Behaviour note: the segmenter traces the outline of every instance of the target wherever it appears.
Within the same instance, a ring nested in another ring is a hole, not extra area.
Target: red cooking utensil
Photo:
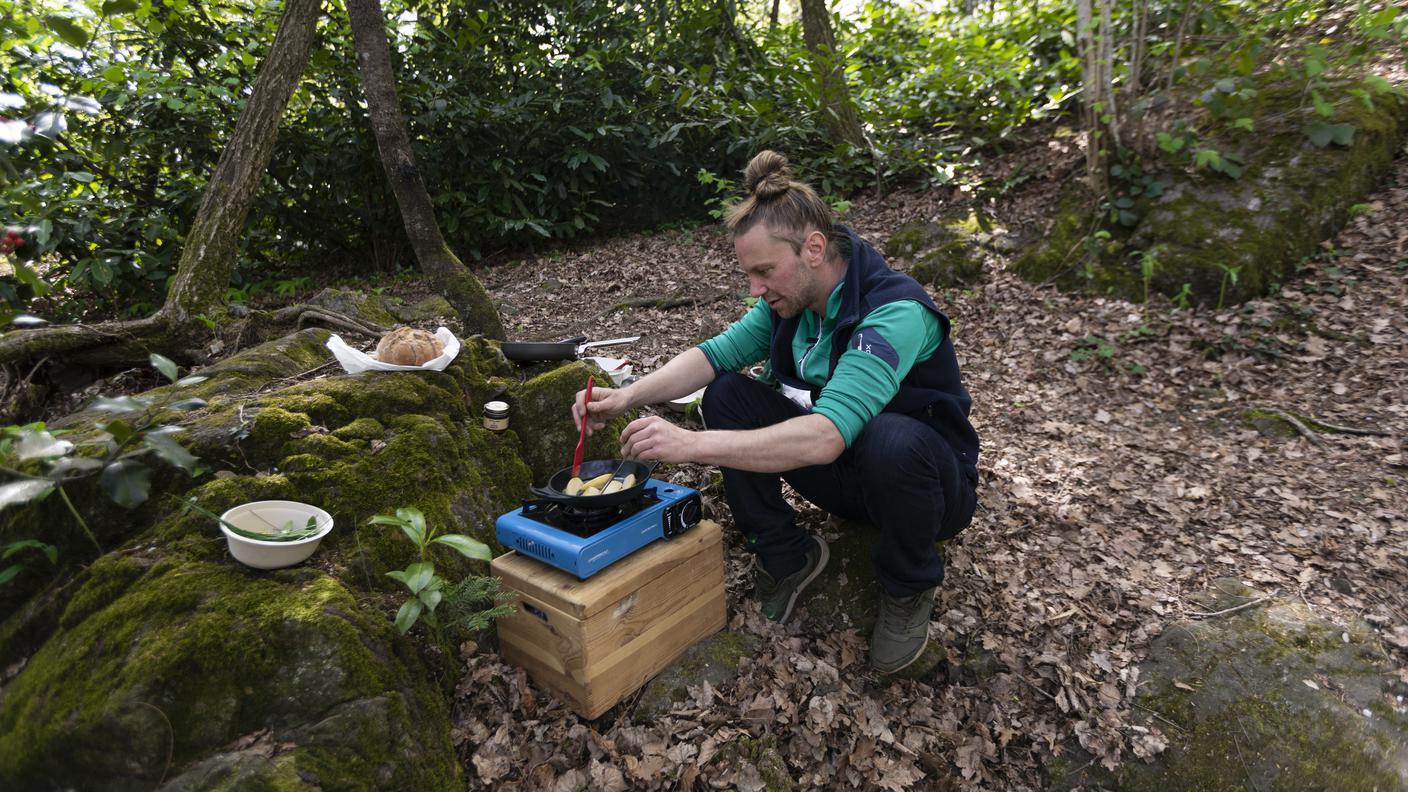
[[[578,478],[580,471],[583,460],[584,444],[588,419],[587,408],[591,401],[594,379],[590,374],[586,386],[581,429],[579,440],[574,453],[572,469],[572,478]]]

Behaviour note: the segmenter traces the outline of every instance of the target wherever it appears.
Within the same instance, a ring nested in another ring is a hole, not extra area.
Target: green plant
[[[471,575],[445,588],[440,610],[445,624],[471,632],[485,629],[496,619],[511,615],[514,611],[514,606],[505,600],[517,595],[511,591],[504,591],[497,577]]]
[[[274,282],[274,291],[277,296],[284,298],[290,298],[296,295],[297,292],[308,287],[311,282],[310,278],[305,276],[301,276],[288,279],[278,280]]]
[[[206,406],[204,399],[180,397],[179,389],[205,381],[203,376],[180,377],[176,363],[158,354],[150,355],[151,366],[176,387],[164,394],[97,398],[88,408],[114,415],[112,419],[96,425],[104,433],[94,440],[75,443],[62,439],[64,431],[49,432],[42,422],[0,429],[0,472],[12,479],[0,486],[0,508],[40,500],[57,491],[74,520],[99,552],[103,551],[96,537],[65,491],[66,485],[95,476],[106,497],[123,508],[135,508],[149,498],[151,469],[145,459],[151,455],[194,476],[200,474],[199,460],[172,437],[181,429],[161,423],[161,418],[170,411],[190,411]],[[92,454],[75,454],[80,449],[97,452]]]
[[[1181,310],[1188,310],[1191,306],[1192,287],[1190,282],[1184,282],[1180,291],[1171,297],[1172,302]]]
[[[1090,334],[1078,341],[1076,347],[1070,354],[1070,359],[1074,362],[1083,362],[1087,360],[1096,359],[1109,363],[1113,358],[1117,348],[1107,339],[1102,336]]]
[[[1231,284],[1235,286],[1238,281],[1238,275],[1243,266],[1230,267],[1220,262],[1217,265],[1223,274],[1220,283],[1219,295],[1216,309],[1220,310],[1223,308],[1227,285],[1230,279]]]
[[[411,595],[400,607],[395,618],[395,625],[401,634],[407,633],[418,620],[423,619],[438,631],[439,625],[434,612],[446,596],[446,580],[436,574],[431,551],[434,545],[447,546],[465,557],[485,561],[492,561],[492,553],[486,545],[462,534],[437,534],[437,528],[428,528],[423,514],[414,507],[398,508],[394,516],[376,515],[369,520],[368,524],[393,526],[400,529],[412,542],[418,550],[420,560],[411,564],[404,569],[387,572],[388,576],[402,583]]]
[[[7,543],[0,555],[0,560],[7,560],[12,556],[24,550],[37,550],[41,552],[47,557],[51,564],[57,564],[57,549],[52,545],[33,539],[23,539]],[[0,585],[6,584],[20,573],[25,567],[24,563],[17,561],[0,570]]]
[[[1144,313],[1147,320],[1147,313],[1150,295],[1150,285],[1156,270],[1157,264],[1156,256],[1148,251],[1141,251],[1139,258],[1142,282],[1143,286],[1143,297]]]
[[[705,169],[700,169],[695,177],[701,185],[712,188],[713,194],[707,199],[707,203],[710,207],[709,214],[716,220],[722,220],[727,210],[729,197],[737,187],[737,183],[733,180],[719,176]]]

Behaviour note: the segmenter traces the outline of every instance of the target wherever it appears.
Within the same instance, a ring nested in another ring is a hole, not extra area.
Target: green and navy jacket
[[[802,405],[831,419],[849,446],[875,411],[906,414],[928,423],[950,443],[962,466],[975,471],[980,444],[968,417],[972,400],[962,384],[957,359],[950,337],[951,323],[920,284],[908,276],[891,270],[881,255],[846,226],[837,225],[842,253],[849,260],[845,274],[828,300],[825,318],[807,310],[792,319],[782,319],[761,300],[745,318],[700,346],[717,370],[735,370],[768,354],[769,377],[793,395],[800,391],[810,396]],[[831,376],[847,352],[870,356],[849,368],[855,373],[891,370],[888,388],[869,376],[851,382],[845,375]],[[828,345],[827,367],[819,372],[812,343]],[[895,387],[893,376],[906,365],[910,366]],[[798,360],[807,365],[799,375]]]

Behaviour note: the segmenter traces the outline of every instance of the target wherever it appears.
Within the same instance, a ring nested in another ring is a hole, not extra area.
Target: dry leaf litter
[[[1067,294],[1017,279],[993,253],[982,284],[934,293],[949,315],[982,442],[980,506],[972,525],[949,550],[949,573],[935,608],[930,637],[948,649],[949,669],[928,681],[887,680],[866,667],[866,636],[807,617],[804,607],[787,627],[766,622],[750,599],[750,563],[707,467],[680,464],[663,473],[673,481],[707,489],[710,511],[728,530],[728,629],[757,637],[760,648],[726,685],[697,684],[666,718],[639,724],[630,697],[595,722],[585,722],[488,649],[466,645],[454,736],[473,788],[540,790],[763,789],[768,778],[789,777],[797,788],[914,789],[1039,789],[1042,757],[1077,746],[1107,768],[1153,756],[1165,747],[1164,736],[1135,712],[1139,662],[1162,629],[1197,612],[1186,598],[1224,576],[1304,601],[1322,618],[1367,622],[1387,649],[1399,680],[1408,684],[1408,469],[1401,438],[1408,433],[1408,160],[1400,158],[1391,177],[1356,218],[1277,295],[1222,309],[1176,310],[1164,299],[1145,307],[1116,299]],[[618,350],[647,372],[741,316],[746,289],[725,236],[714,227],[616,239],[487,270],[485,282],[501,305],[511,339],[551,340],[586,332],[593,339],[643,333],[641,342]],[[929,218],[954,196],[899,194],[855,206],[847,220],[878,247],[904,221]],[[1245,417],[1252,408],[1284,433],[1258,431]],[[801,509],[809,530],[829,530],[820,511]],[[1293,428],[1276,414],[1318,419]],[[638,305],[649,300],[686,302],[667,309]],[[1022,227],[1019,208],[998,219]],[[986,672],[964,673],[980,657]],[[1375,432],[1350,435],[1325,425]]]

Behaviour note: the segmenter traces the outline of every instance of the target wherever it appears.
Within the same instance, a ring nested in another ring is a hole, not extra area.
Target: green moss
[[[544,482],[555,472],[570,465],[579,433],[571,418],[570,410],[576,393],[585,387],[588,376],[595,373],[595,367],[585,362],[577,361],[539,374],[508,393],[511,401],[511,427],[520,440],[522,457],[532,472],[534,481]],[[588,439],[584,459],[609,459],[619,457],[619,435],[626,422],[626,417],[614,421]]]
[[[60,619],[61,626],[68,628],[80,622],[89,615],[107,605],[119,597],[137,580],[144,574],[149,565],[129,555],[111,554],[100,559],[86,570],[86,579],[69,601]]]
[[[1153,645],[1151,661],[1141,668],[1140,711],[1156,713],[1145,724],[1160,728],[1171,747],[1152,764],[1129,763],[1120,770],[1118,782],[1103,785],[1130,790],[1154,788],[1203,789],[1360,789],[1393,788],[1401,782],[1394,769],[1403,749],[1403,734],[1384,721],[1361,717],[1359,710],[1379,700],[1383,656],[1370,648],[1371,635],[1359,625],[1346,630],[1320,620],[1301,603],[1274,600],[1265,605],[1216,620],[1172,625]],[[1195,599],[1197,607],[1220,609],[1239,604],[1258,594],[1241,586],[1228,591],[1218,587]],[[1301,681],[1328,678],[1328,689]]]
[[[461,265],[446,278],[442,291],[445,297],[458,313],[466,334],[480,333],[489,338],[502,340],[506,337],[495,306],[479,280],[466,268]],[[447,248],[446,253],[450,258],[454,258]]]
[[[386,431],[383,425],[375,418],[366,417],[356,419],[344,426],[339,428],[332,433],[334,437],[344,440],[373,440],[380,439],[384,436]]]
[[[674,704],[688,699],[688,687],[706,681],[716,686],[727,684],[736,678],[738,666],[742,658],[756,653],[757,641],[755,637],[727,631],[722,631],[689,648],[674,662],[647,683],[636,702],[633,715],[639,722],[650,723],[668,714]]]
[[[457,314],[455,310],[445,298],[437,295],[425,299],[411,305],[402,304],[398,299],[394,301],[383,299],[387,309],[394,314],[396,319],[403,323],[417,323],[426,322],[438,319],[457,318]]]
[[[1148,789],[1153,782],[1160,788],[1213,790],[1250,788],[1267,789],[1394,789],[1403,780],[1388,769],[1383,759],[1388,747],[1372,741],[1368,745],[1352,736],[1358,733],[1339,718],[1313,717],[1275,693],[1258,696],[1246,696],[1229,703],[1213,717],[1189,720],[1183,733],[1173,732],[1172,745],[1154,773],[1140,765],[1128,765],[1117,788],[1128,790]]]
[[[328,434],[313,434],[290,442],[287,450],[295,454],[310,456],[325,463],[344,461],[364,454],[363,448],[358,445]]]
[[[205,382],[179,389],[182,397],[199,397],[207,400],[216,408],[247,396],[274,381],[308,372],[328,362],[332,356],[324,345],[332,333],[320,328],[309,328],[237,353],[211,366],[196,370],[191,373],[207,377]]]
[[[1354,86],[1346,82],[1323,91],[1338,110],[1330,122],[1351,124],[1356,130],[1352,146],[1317,148],[1308,142],[1302,128],[1320,120],[1303,106],[1302,86],[1264,80],[1252,111],[1258,133],[1253,147],[1244,136],[1205,140],[1206,144],[1225,152],[1239,151],[1246,157],[1246,171],[1235,182],[1220,175],[1162,175],[1173,184],[1159,199],[1139,203],[1141,218],[1134,229],[1106,225],[1107,241],[1094,245],[1096,204],[1079,186],[1072,184],[1060,199],[1051,230],[1013,264],[1027,278],[1140,300],[1145,292],[1141,260],[1146,254],[1155,260],[1149,292],[1173,296],[1189,283],[1193,298],[1203,303],[1234,302],[1267,292],[1274,283],[1286,283],[1294,276],[1295,266],[1346,220],[1350,208],[1364,196],[1388,167],[1408,128],[1408,103],[1398,96],[1378,96],[1372,109],[1346,92]],[[1237,268],[1236,283],[1225,271]]]
[[[295,412],[276,406],[270,406],[259,410],[255,415],[248,445],[250,452],[260,458],[278,458],[293,433],[311,426],[310,418],[301,411]]]
[[[971,281],[981,275],[982,263],[975,236],[985,230],[986,222],[973,212],[960,218],[950,218],[937,222],[923,221],[906,224],[885,243],[887,256],[914,259],[908,273],[922,283],[944,288],[960,285]]]
[[[231,565],[168,559],[157,564],[115,601],[60,631],[9,685],[0,708],[0,780],[15,789],[54,784],[82,787],[118,779],[155,783],[170,750],[175,768],[233,739],[272,725],[288,737],[318,727],[319,714],[378,696],[403,697],[398,691],[425,687],[422,668],[389,651],[393,641],[388,623],[361,613],[347,591],[333,579],[308,568],[256,574]],[[349,733],[307,740],[294,753],[336,753],[338,776],[349,784],[323,788],[366,788],[374,771],[387,766],[407,784],[456,775],[447,733],[423,726],[403,708],[397,721],[406,734],[440,749],[412,762],[398,761],[399,746]],[[429,692],[414,696],[416,707],[436,707],[432,685]],[[444,717],[443,705],[422,714]]]
[[[1247,409],[1243,414],[1243,419],[1248,426],[1264,436],[1288,439],[1298,436],[1298,432],[1283,416],[1269,411],[1257,408]]]
[[[310,300],[310,304],[322,306],[339,313],[390,329],[397,324],[397,318],[389,311],[384,299],[379,295],[348,289],[328,288],[321,291]]]

